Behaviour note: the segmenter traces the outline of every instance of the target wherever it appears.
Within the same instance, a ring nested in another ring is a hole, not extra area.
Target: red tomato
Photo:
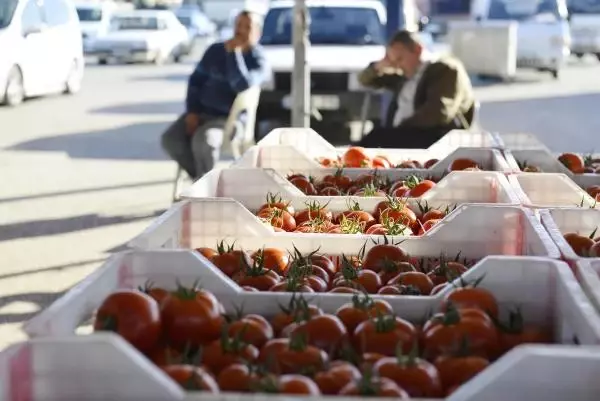
[[[300,395],[319,396],[320,394],[319,387],[315,384],[313,380],[301,375],[295,375],[292,374],[288,375],[283,375],[279,377],[278,382],[278,392],[281,394]]]
[[[370,159],[367,155],[365,149],[361,147],[357,147],[353,146],[353,147],[348,148],[342,157],[342,162],[345,167],[359,168],[362,167],[369,167],[370,163]]]
[[[367,295],[354,295],[352,298],[352,302],[342,305],[336,312],[337,317],[343,322],[347,329],[348,333],[354,333],[354,331],[359,324],[371,318],[379,315],[392,314],[392,307],[387,301],[381,300],[374,300]]]
[[[295,217],[297,225],[300,225],[306,222],[317,219],[326,221],[330,221],[334,218],[332,212],[323,207],[317,202],[307,203],[307,208],[301,211],[297,212]]]
[[[164,372],[169,376],[177,383],[186,390],[193,391],[200,391],[212,393],[219,393],[219,388],[213,377],[203,369],[199,367],[188,365],[171,365],[163,367]]]
[[[281,307],[281,311],[272,318],[271,323],[276,336],[279,336],[285,327],[295,322],[300,322],[319,315],[323,315],[323,311],[318,307],[314,305],[309,305],[305,299],[299,296],[294,295],[287,306]]]
[[[443,219],[446,215],[443,211],[436,209],[431,209],[426,212],[423,215],[420,219],[422,223],[424,223],[430,220],[439,220]]]
[[[375,318],[363,322],[358,325],[354,332],[354,341],[358,351],[362,353],[369,352],[390,356],[395,355],[398,347],[402,348],[403,352],[407,353],[413,346],[417,338],[417,332],[415,327],[408,321],[392,315],[380,315]]]
[[[257,214],[257,218],[258,217],[269,224],[275,228],[278,228],[288,232],[294,231],[297,227],[297,223],[293,216],[287,211],[279,208],[273,207],[269,207],[260,210]]]
[[[478,374],[489,366],[489,361],[483,357],[475,356],[466,356],[462,357],[446,356],[445,355],[437,358],[435,364],[444,388],[448,390],[463,384]]]
[[[240,272],[234,276],[234,280],[242,287],[249,287],[261,291],[268,291],[282,280],[279,274],[272,270],[267,269],[258,264],[255,263],[255,265],[244,270],[245,271]]]
[[[276,194],[268,193],[266,203],[259,208],[259,212],[265,209],[272,209],[274,208],[283,210],[287,212],[291,215],[294,215],[295,211],[294,208],[289,201],[284,201],[280,195]]]
[[[208,344],[220,337],[224,320],[222,315],[223,307],[212,293],[203,290],[180,288],[164,303],[163,314],[164,332],[170,344],[181,349],[190,346],[200,346]]]
[[[96,313],[93,325],[95,331],[112,331],[118,334],[136,348],[142,352],[150,351],[156,347],[161,333],[161,317],[158,303],[150,296],[142,292],[133,290],[118,290],[109,295],[101,304]]]
[[[322,394],[327,395],[337,395],[343,387],[354,381],[361,379],[361,372],[353,365],[347,362],[339,361],[333,361],[330,365],[328,369],[324,371],[316,373],[314,377],[314,381],[318,386]]]
[[[256,347],[260,348],[268,341],[274,337],[274,332],[269,322],[262,316],[254,314],[249,314],[230,323],[228,329],[228,335],[232,338],[238,338],[243,341]]]
[[[397,245],[387,243],[387,240],[386,243],[376,245],[367,251],[362,264],[363,268],[379,272],[384,269],[384,267],[392,263],[404,262],[408,261],[408,255]]]
[[[304,177],[295,177],[289,180],[292,184],[306,195],[317,195],[317,192],[315,187],[312,182],[308,179]]]
[[[334,186],[342,191],[346,191],[352,184],[352,179],[349,177],[343,174],[343,169],[338,169],[335,174],[326,175],[323,179],[322,182],[326,184]]]
[[[342,268],[340,276],[333,280],[333,287],[341,287],[339,286],[355,288],[370,294],[376,294],[382,284],[381,279],[377,273],[371,270],[367,270],[355,269],[350,262],[346,262]]]
[[[202,349],[202,364],[206,367],[216,376],[226,367],[236,363],[251,362],[255,361],[259,354],[258,349],[254,346],[246,343],[239,338],[224,337],[213,341]]]
[[[228,246],[222,241],[218,246],[218,255],[214,256],[212,259],[213,264],[229,277],[232,277],[239,272],[249,266],[252,266],[252,260],[247,252],[240,250],[234,250],[233,246]]]
[[[392,167],[392,166],[388,159],[383,156],[375,156],[373,159],[372,163],[372,167],[374,168],[378,168],[387,169]]]
[[[340,189],[330,186],[329,187],[325,187],[319,190],[318,192],[319,196],[341,196],[343,195]]]
[[[433,289],[434,285],[432,281],[425,273],[414,271],[411,271],[402,273],[393,278],[387,283],[390,285],[398,285],[411,286],[417,289],[421,295],[429,295]]]
[[[155,364],[160,367],[171,365],[184,363],[184,359],[185,361],[187,357],[180,352],[170,347],[166,346],[160,346],[149,353],[147,355],[150,360]]]
[[[457,171],[470,169],[479,167],[477,163],[474,161],[470,159],[466,158],[458,158],[454,160],[453,160],[449,167],[449,171]]]
[[[409,399],[409,395],[406,392],[390,379],[364,376],[360,381],[353,381],[340,390],[339,395],[346,396],[378,397],[386,397],[398,399]]]
[[[426,221],[419,227],[418,234],[419,236],[424,234],[429,231],[437,224],[442,221],[439,219],[431,219]]]
[[[215,250],[211,248],[205,247],[200,247],[202,248],[197,248],[196,251],[203,255],[206,258],[210,260],[219,253]]]
[[[394,262],[396,263],[391,263],[384,265],[378,274],[381,278],[382,284],[384,285],[388,284],[391,279],[395,278],[398,274],[406,272],[415,271],[415,267],[411,263],[407,262]]]
[[[430,159],[425,162],[424,164],[424,168],[427,169],[431,168],[434,165],[438,162],[439,162],[439,160],[434,158],[435,159]]]
[[[252,368],[252,367],[245,363],[235,363],[224,368],[217,377],[217,382],[219,387],[222,392],[231,392],[246,393],[251,392],[253,383],[259,380],[259,376]]]
[[[428,180],[423,180],[417,184],[410,190],[409,195],[409,196],[414,198],[422,196],[424,194],[431,189],[436,186],[435,182]]]
[[[455,288],[447,294],[444,300],[446,305],[451,304],[457,308],[478,308],[495,318],[498,316],[498,304],[495,297],[492,293],[485,289],[477,287],[458,287],[460,288]]]
[[[273,270],[279,274],[282,274],[286,271],[290,261],[290,255],[285,251],[280,249],[274,248],[264,248],[257,251],[252,255],[252,259],[253,259],[261,263],[265,268],[269,270]]]
[[[417,219],[416,215],[410,208],[403,204],[393,205],[381,211],[379,221],[383,223],[392,222],[401,224],[406,226],[410,226],[415,223]]]
[[[443,260],[431,271],[428,274],[432,281],[436,285],[452,281],[460,276],[467,271],[467,267],[461,263],[457,262],[448,262]]]
[[[291,337],[298,336],[302,336],[311,345],[324,350],[330,354],[339,349],[343,344],[347,338],[348,333],[344,324],[338,317],[334,315],[325,314],[323,315],[315,316],[310,319],[290,325],[288,330]]]
[[[471,309],[450,309],[444,314],[440,313],[435,315],[427,321],[423,328],[423,338],[424,354],[428,357],[436,357],[442,354],[454,351],[459,344],[463,341],[467,342],[471,351],[478,355],[487,356],[492,356],[497,352],[499,340],[498,333],[492,321],[485,313],[478,309]]]
[[[409,355],[408,356],[388,357],[381,359],[374,364],[373,371],[380,377],[387,378],[395,382],[397,385],[406,390],[411,397],[420,398],[441,398],[443,395],[441,381],[437,370],[434,365],[423,359]]]
[[[279,338],[271,340],[264,345],[260,352],[259,359],[261,363],[266,364],[266,368],[270,371],[277,374],[282,374],[299,373],[311,371],[321,371],[328,361],[328,356],[324,351],[314,346],[307,344],[302,336],[294,336],[290,339],[284,338]]]

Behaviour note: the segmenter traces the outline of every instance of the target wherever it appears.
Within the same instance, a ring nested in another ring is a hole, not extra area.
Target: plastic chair
[[[221,149],[221,156],[226,155],[233,156],[234,159],[239,159],[247,149],[255,144],[254,135],[256,116],[260,95],[260,87],[251,87],[246,90],[238,94],[234,101],[227,119],[224,126],[223,139],[223,143]],[[175,179],[172,197],[173,202],[177,201],[183,180],[183,170],[178,165]],[[239,121],[238,116],[242,113],[246,113],[246,117],[244,125]],[[231,138],[234,132],[238,132],[235,138]]]

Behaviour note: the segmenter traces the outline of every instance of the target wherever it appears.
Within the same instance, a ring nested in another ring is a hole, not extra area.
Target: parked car
[[[174,11],[178,19],[187,29],[191,39],[207,37],[210,37],[215,35],[217,28],[216,24],[208,18],[205,14],[198,10],[192,9],[188,7],[183,7]]]
[[[95,41],[94,52],[100,64],[106,64],[110,59],[124,62],[153,62],[157,64],[161,64],[171,59],[177,62],[189,52],[189,39],[187,29],[181,24],[172,11],[166,10],[136,10],[127,12],[120,12],[114,15],[108,33]]]
[[[75,93],[80,89],[84,69],[81,30],[74,4],[69,0],[45,0],[43,3],[35,0],[2,0],[0,6],[0,101],[12,106],[20,104],[25,98],[58,92]]]
[[[109,29],[111,18],[117,7],[115,3],[111,1],[94,1],[90,2],[80,2],[76,3],[76,7],[81,27],[84,53],[91,53],[93,50],[93,43],[96,38],[104,35]]]

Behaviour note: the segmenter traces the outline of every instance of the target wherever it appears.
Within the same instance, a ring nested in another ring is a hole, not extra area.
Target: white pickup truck
[[[381,0],[307,0],[307,5],[310,15],[310,46],[307,57],[311,72],[311,97],[312,107],[317,109],[322,117],[323,121],[314,120],[312,125],[326,136],[335,127],[345,126],[347,122],[360,119],[365,90],[358,81],[357,74],[370,63],[383,57],[385,52],[385,34],[386,12]],[[261,95],[257,121],[274,125],[287,125],[290,121],[290,99],[294,58],[294,51],[292,46],[293,16],[294,0],[277,0],[270,3],[270,8],[265,18],[261,42],[273,71],[273,79],[264,86]],[[378,106],[375,101],[372,107],[375,118],[379,116]]]

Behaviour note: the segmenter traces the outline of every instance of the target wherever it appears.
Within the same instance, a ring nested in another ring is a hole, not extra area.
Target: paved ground
[[[158,143],[160,133],[182,108],[186,76],[192,68],[191,64],[162,66],[90,66],[86,73],[83,92],[74,97],[56,97],[31,101],[16,109],[0,108],[1,135],[0,143],[0,253],[2,260],[0,274],[0,341],[0,348],[23,337],[18,326],[64,290],[92,271],[110,253],[123,248],[124,243],[147,226],[150,220],[169,207],[175,167],[161,152]],[[599,144],[600,121],[596,111],[600,96],[600,64],[589,60],[569,67],[559,83],[544,75],[526,74],[515,84],[481,86],[476,90],[483,103],[482,123],[491,130],[536,132],[554,150],[588,151]]]

